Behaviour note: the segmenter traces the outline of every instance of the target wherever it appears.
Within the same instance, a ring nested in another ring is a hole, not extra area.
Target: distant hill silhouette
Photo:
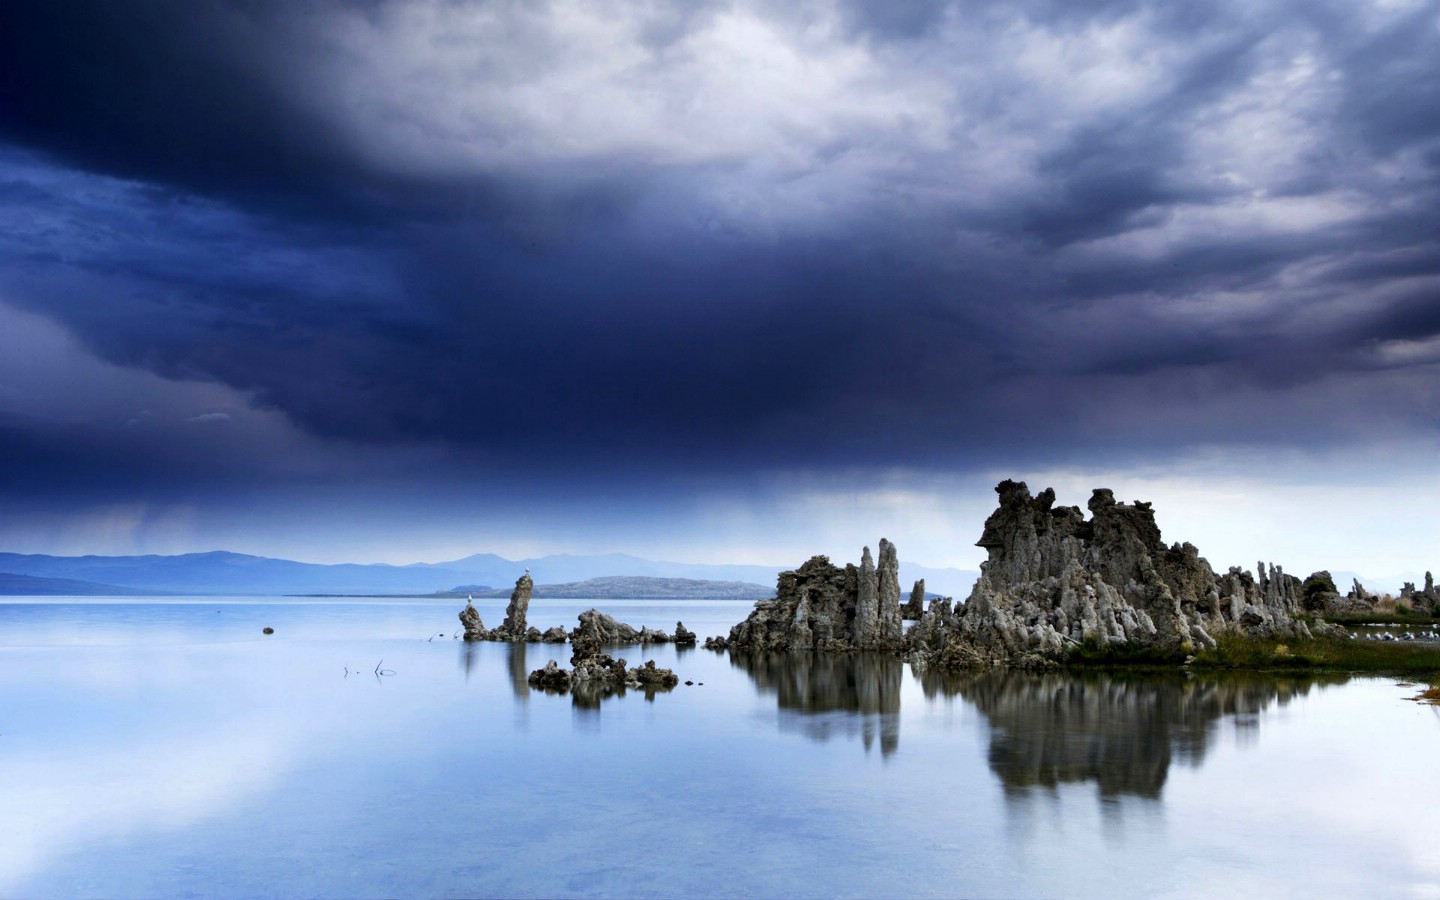
[[[570,583],[534,585],[533,597],[539,599],[719,599],[752,600],[764,599],[775,595],[773,587],[745,582],[635,576],[608,576]],[[479,590],[460,585],[452,590],[457,593],[472,593],[478,597],[502,598],[510,596],[511,588]]]
[[[17,596],[122,596],[153,595],[154,592],[73,579],[41,577],[0,572],[0,595]]]
[[[209,595],[362,594],[433,594],[460,585],[489,585],[506,592],[528,567],[537,584],[560,585],[621,576],[765,585],[771,593],[780,568],[750,565],[698,564],[650,560],[625,554],[583,555],[561,554],[513,561],[493,554],[477,554],[447,562],[404,565],[366,564],[316,564],[219,551],[168,556],[60,556],[0,553],[0,572],[36,578],[64,579],[101,585],[106,593],[163,593]],[[962,598],[968,592],[977,573],[902,564],[900,574],[905,590],[915,578],[926,578],[928,590]],[[36,593],[15,588],[6,593]],[[798,559],[787,569],[805,562]]]

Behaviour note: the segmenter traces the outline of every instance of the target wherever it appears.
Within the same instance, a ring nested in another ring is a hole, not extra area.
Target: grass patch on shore
[[[1181,651],[1128,643],[1112,644],[1088,640],[1069,652],[1064,661],[1065,666],[1083,668],[1160,668],[1173,669],[1185,662],[1186,654]]]
[[[1217,640],[1217,648],[1196,653],[1191,668],[1370,672],[1379,673],[1440,673],[1440,643],[1385,642],[1338,638],[1315,638],[1307,640],[1265,640],[1223,634]]]
[[[1423,691],[1413,699],[1419,702],[1427,704],[1440,706],[1440,677],[1437,677],[1431,684],[1427,690]]]

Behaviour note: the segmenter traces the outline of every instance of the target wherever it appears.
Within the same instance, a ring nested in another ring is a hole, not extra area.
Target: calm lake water
[[[1407,701],[1418,689],[1390,679],[1207,678],[990,674],[921,678],[897,661],[878,657],[739,657],[667,646],[618,650],[633,664],[649,658],[698,684],[651,696],[635,691],[597,701],[530,691],[524,677],[552,657],[568,664],[568,647],[460,643],[455,603],[210,599],[187,601],[10,600],[0,608],[0,896],[425,896],[1355,896],[1440,897],[1440,710]],[[745,615],[750,603],[533,602],[531,624],[573,626],[577,612],[594,604],[632,624],[719,634]],[[503,619],[503,600],[480,606],[487,626]]]

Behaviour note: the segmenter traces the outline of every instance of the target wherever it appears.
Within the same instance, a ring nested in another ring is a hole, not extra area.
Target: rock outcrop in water
[[[1273,566],[1259,565],[1256,576],[1235,567],[1218,576],[1190,543],[1163,545],[1150,503],[1118,504],[1108,489],[1096,489],[1088,503],[1089,519],[1076,507],[1055,507],[1053,489],[1032,497],[1025,483],[1006,480],[996,487],[1000,506],[987,520],[978,544],[990,553],[968,601],[958,609],[936,600],[907,636],[911,654],[916,663],[958,668],[994,665],[1051,666],[1081,645],[1123,647],[1178,654],[1216,645],[1213,635],[1228,631],[1259,637],[1311,637],[1311,628],[1301,619],[1300,580]]]
[[[648,690],[667,689],[676,685],[679,680],[672,670],[658,668],[652,660],[632,669],[627,667],[626,659],[613,657],[601,649],[609,644],[638,642],[640,632],[597,610],[591,609],[579,614],[579,623],[571,635],[572,653],[570,670],[562,669],[554,659],[530,674],[529,683],[534,687],[552,690],[582,689],[593,698],[627,687],[640,687]]]
[[[549,660],[545,666],[530,673],[528,677],[528,684],[533,687],[545,690],[560,691],[568,690],[572,683],[572,677],[570,671],[559,667],[557,660]]]
[[[915,582],[908,600],[902,607],[902,619],[910,621],[920,620],[924,612],[925,584],[924,578]]]
[[[894,545],[882,538],[878,566],[872,559],[869,548],[864,548],[860,566],[848,565],[839,569],[824,556],[813,557],[796,570],[779,574],[775,599],[760,601],[747,619],[732,628],[726,645],[733,648],[754,651],[779,650],[903,650],[905,646],[899,602],[898,562]]]
[[[488,639],[489,632],[485,629],[482,618],[472,602],[467,602],[467,606],[459,614],[459,619],[464,630],[464,640],[469,641],[476,641]]]
[[[527,627],[527,612],[533,589],[533,582],[528,572],[517,579],[503,623],[495,629],[486,629],[478,611],[470,600],[459,615],[464,631],[464,640],[471,641],[538,642],[554,642],[550,636],[556,629],[543,633],[535,627]],[[560,629],[560,642],[564,641],[564,630]]]
[[[698,637],[696,633],[685,628],[682,621],[677,621],[676,628],[674,635],[674,642],[677,646],[693,646],[697,643]]]
[[[527,639],[527,612],[533,589],[533,581],[528,572],[517,580],[508,605],[504,621],[492,634],[492,640],[522,641]],[[540,640],[540,633],[536,631],[534,641]]]
[[[594,641],[597,646],[640,644],[642,632],[625,623],[620,622],[609,615],[593,608],[578,614],[578,625],[570,632],[570,642],[578,648],[583,643]]]

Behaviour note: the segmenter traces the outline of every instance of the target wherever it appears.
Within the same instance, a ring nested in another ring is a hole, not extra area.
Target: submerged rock
[[[858,649],[899,650],[905,647],[899,604],[898,563],[894,545],[882,538],[878,566],[872,560],[868,546],[862,552],[861,566],[835,567],[826,556],[815,556],[796,570],[780,573],[775,598],[758,602],[748,618],[731,629],[726,646],[746,650],[854,650]]]
[[[546,690],[564,691],[569,689],[572,683],[572,677],[569,671],[559,667],[557,661],[551,659],[545,666],[530,673],[527,680],[528,684],[533,687]]]
[[[1192,544],[1163,545],[1150,503],[1117,504],[1110,490],[1096,489],[1088,503],[1089,519],[1076,507],[1055,507],[1053,489],[1032,498],[1025,483],[1006,480],[996,487],[1000,506],[987,520],[978,544],[990,554],[968,600],[958,609],[936,601],[907,635],[911,656],[917,663],[952,668],[998,665],[1029,667],[1053,665],[1081,645],[1143,648],[1179,655],[1215,645],[1213,634],[1229,631],[1260,637],[1310,637],[1313,630],[1340,631],[1324,624],[1310,626],[1301,619],[1301,581],[1275,566],[1258,565],[1258,576],[1234,567],[1218,577]]]
[[[626,683],[641,687],[658,688],[666,688],[675,686],[679,680],[672,670],[659,668],[652,659],[638,667],[627,672]]]

